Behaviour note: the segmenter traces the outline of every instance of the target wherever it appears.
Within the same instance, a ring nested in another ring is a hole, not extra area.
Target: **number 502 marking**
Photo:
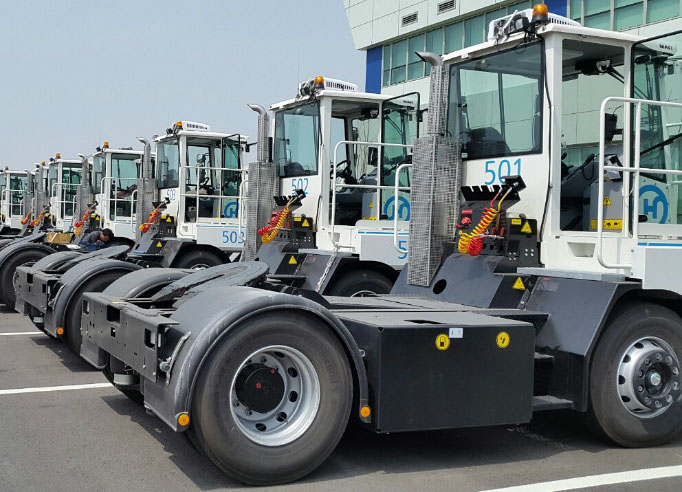
[[[489,179],[484,183],[487,185],[498,183],[502,183],[502,177],[513,175],[521,175],[521,158],[517,158],[513,163],[507,159],[503,159],[498,163],[494,160],[488,160],[485,164],[485,172]]]

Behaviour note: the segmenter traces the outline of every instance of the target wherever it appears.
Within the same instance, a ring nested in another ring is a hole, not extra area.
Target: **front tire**
[[[173,266],[175,268],[183,268],[197,270],[205,269],[225,263],[217,254],[206,250],[198,250],[194,251],[190,251],[184,254],[177,260]]]
[[[270,312],[253,318],[231,331],[209,357],[199,376],[192,404],[192,427],[201,450],[225,473],[248,484],[263,485],[292,482],[310,473],[328,457],[337,445],[347,425],[352,399],[352,376],[344,350],[335,335],[321,321],[305,313],[290,312],[282,313]]]
[[[335,280],[332,286],[329,290],[328,295],[344,297],[364,297],[390,293],[393,286],[394,282],[384,275],[376,271],[364,269],[359,269],[342,275],[339,279]]]
[[[615,316],[609,323],[594,352],[590,375],[590,412],[592,420],[611,441],[626,447],[643,447],[660,445],[673,439],[682,429],[682,411],[680,369],[680,358],[682,354],[682,319],[674,312],[664,307],[648,303],[638,303]]]

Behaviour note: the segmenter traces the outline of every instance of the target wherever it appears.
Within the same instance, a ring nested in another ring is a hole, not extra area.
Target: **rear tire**
[[[190,251],[185,253],[177,260],[173,266],[175,268],[184,268],[197,270],[204,269],[219,265],[225,263],[219,255],[210,251],[199,249],[201,250]]]
[[[341,278],[335,281],[329,290],[328,295],[346,297],[359,297],[372,296],[390,293],[393,286],[394,282],[384,275],[372,270],[362,269],[352,271],[347,274],[342,274]]]
[[[8,258],[0,270],[0,294],[2,302],[9,308],[14,310],[16,301],[16,292],[14,288],[14,276],[17,268],[28,263],[34,263],[49,254],[48,251],[38,250],[19,251]]]
[[[85,292],[101,292],[115,280],[129,272],[127,271],[123,272],[114,270],[116,271],[108,271],[94,277],[83,283],[76,291],[72,297],[66,310],[64,329],[64,340],[70,350],[80,357],[80,351],[82,339],[81,328],[82,306],[82,297]]]
[[[287,483],[303,477],[319,466],[334,450],[345,430],[349,417],[352,398],[352,378],[350,368],[343,348],[331,330],[313,316],[297,312],[269,312],[246,321],[226,335],[201,369],[192,401],[192,425],[201,449],[225,473],[245,483],[259,485]]]
[[[682,319],[674,312],[664,307],[649,303],[637,303],[616,315],[609,323],[593,354],[590,376],[590,417],[607,438],[620,445],[627,447],[643,447],[660,445],[673,439],[682,429],[682,410],[680,372],[680,358],[682,354]]]

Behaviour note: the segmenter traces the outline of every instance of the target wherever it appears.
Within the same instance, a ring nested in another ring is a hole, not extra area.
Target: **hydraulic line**
[[[158,222],[158,218],[160,211],[166,204],[165,202],[162,202],[151,212],[148,218],[147,222],[140,224],[139,228],[142,233],[146,233],[152,225]]]
[[[26,225],[29,221],[31,214],[32,216],[33,209],[30,209],[28,213],[26,215],[20,222],[22,225]]]
[[[477,256],[482,252],[484,245],[484,240],[487,234],[486,233],[489,227],[499,214],[503,202],[511,191],[513,189],[510,187],[500,200],[495,209],[494,203],[497,199],[500,193],[499,191],[490,202],[490,206],[485,209],[482,217],[471,233],[461,233],[458,245],[458,251],[463,254],[468,254],[472,256]]]
[[[258,234],[261,238],[262,243],[266,244],[272,242],[284,225],[289,214],[291,205],[299,198],[297,194],[291,197],[291,198],[280,212],[272,218],[269,224],[258,230]]]

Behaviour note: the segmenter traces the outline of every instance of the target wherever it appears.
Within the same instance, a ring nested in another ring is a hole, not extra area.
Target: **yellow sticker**
[[[523,226],[522,225],[521,232],[524,233],[528,233],[528,234],[532,233],[532,230],[528,221],[527,220]]]
[[[297,263],[296,258],[292,255],[289,260],[288,263],[291,265],[296,265]]]
[[[310,227],[310,223],[309,223],[308,219],[305,219],[302,224],[303,227]]]
[[[448,349],[450,345],[450,340],[447,334],[440,334],[436,337],[435,344],[437,349],[441,351],[444,351]]]
[[[517,278],[513,285],[513,289],[518,290],[524,290],[525,292],[526,288],[525,285],[521,277],[517,277]]]
[[[612,205],[612,203],[609,196],[607,194],[604,199],[603,204],[604,206],[608,206]]]
[[[520,225],[522,224],[522,220],[517,218],[518,219],[512,219],[511,222],[512,225]]]
[[[496,340],[497,345],[498,347],[503,349],[508,347],[510,342],[510,338],[508,333],[503,331],[503,332],[498,333]]]
[[[622,230],[623,226],[623,219],[604,219],[603,222],[603,230]],[[590,219],[590,230],[597,230],[597,219]]]
[[[159,241],[158,243],[157,241],[156,247],[159,248],[163,247],[163,244]]]
[[[372,209],[370,208],[374,208],[373,201],[370,201],[368,207],[368,208]]]
[[[169,215],[166,219],[166,222],[172,222],[172,219]]]

